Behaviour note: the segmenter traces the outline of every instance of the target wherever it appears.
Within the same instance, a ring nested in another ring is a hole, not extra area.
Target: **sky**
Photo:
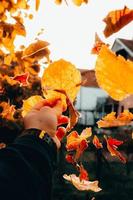
[[[88,4],[84,4],[79,7],[75,6],[71,1],[72,0],[67,0],[68,6],[64,3],[60,6],[55,4],[53,0],[41,0],[41,4],[38,12],[34,12],[34,16],[33,20],[26,20],[25,23],[27,31],[27,38],[18,38],[16,42],[18,46],[21,44],[27,45],[34,41],[37,36],[37,34],[43,27],[44,31],[39,37],[39,39],[47,40],[50,44],[49,48],[51,52],[51,57],[52,61],[62,58],[74,64],[77,68],[90,69],[95,67],[96,56],[90,54],[93,45],[95,36],[95,32],[97,32],[101,39],[106,43],[106,42],[112,45],[115,39],[118,38],[133,39],[133,21],[122,29],[122,30],[106,39],[103,34],[105,23],[101,20],[107,15],[109,11],[124,8],[125,5],[131,9],[133,9],[133,0],[89,0]],[[32,9],[34,8],[34,4],[33,0],[29,0],[30,4],[32,5]]]

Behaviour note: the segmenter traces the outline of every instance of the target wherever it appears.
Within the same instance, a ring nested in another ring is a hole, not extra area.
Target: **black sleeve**
[[[21,137],[17,138],[13,144],[4,149],[0,150],[0,199],[3,200],[10,200],[8,199],[15,200],[51,200],[52,181],[52,177],[54,170],[56,167],[56,159],[57,155],[56,146],[53,142],[53,145],[50,145],[46,142],[40,139],[34,134],[30,134],[30,130],[28,130],[28,134]]]

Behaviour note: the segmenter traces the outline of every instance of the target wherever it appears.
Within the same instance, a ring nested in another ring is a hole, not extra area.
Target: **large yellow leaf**
[[[127,95],[132,94],[133,94],[133,62],[126,60],[121,56],[117,56],[110,50],[109,50],[107,46],[102,46],[102,47],[99,54],[97,59],[95,68],[96,76],[97,81],[100,87],[104,89],[112,98],[119,101],[125,98]]]
[[[71,101],[73,102],[75,99],[80,88],[81,78],[81,76],[79,70],[75,69],[77,68],[69,62],[65,61],[66,60],[61,59],[49,65],[45,70],[42,77],[42,87],[44,90],[44,96],[48,99],[54,99],[61,98],[62,101],[64,106],[66,106],[66,95],[63,94],[59,92],[53,91],[54,90],[64,90],[70,98]],[[49,88],[52,90],[47,90],[45,89]]]

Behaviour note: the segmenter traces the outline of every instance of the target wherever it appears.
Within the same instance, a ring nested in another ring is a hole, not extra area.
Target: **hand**
[[[34,106],[30,112],[24,117],[24,123],[25,129],[35,128],[38,129],[43,130],[49,134],[49,135],[53,140],[56,144],[59,149],[60,143],[58,139],[55,134],[56,133],[57,125],[57,118],[62,114],[62,110],[60,104],[61,106],[61,102],[60,100],[56,102],[56,104],[52,108],[48,106],[45,105],[47,105],[47,101],[45,99]]]

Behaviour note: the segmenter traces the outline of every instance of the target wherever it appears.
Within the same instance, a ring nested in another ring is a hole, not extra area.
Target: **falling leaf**
[[[124,112],[120,113],[117,117],[115,112],[112,112],[108,114],[107,115],[97,122],[99,128],[108,127],[113,127],[122,126],[129,125],[133,119],[133,114],[127,110],[124,110]]]
[[[78,177],[74,174],[69,174],[71,175],[64,174],[63,177],[64,179],[72,183],[78,190],[83,191],[87,191],[92,190],[90,191],[98,192],[102,190],[99,186],[98,188],[98,181],[90,181],[82,180],[81,182],[79,177]]]
[[[6,147],[6,144],[2,142],[0,144],[0,149],[2,149]]]
[[[36,12],[39,8],[40,4],[40,0],[36,0]]]
[[[66,128],[67,133],[68,131],[72,131],[70,130],[75,126],[78,121],[80,114],[79,113],[75,108],[67,93],[66,94],[65,90],[59,90],[55,89],[54,91],[58,92],[65,95],[66,99],[66,105],[62,107],[64,107],[64,109],[65,111],[67,107],[69,111],[69,122]]]
[[[76,150],[76,152],[74,158],[75,161],[79,160],[79,159],[87,148],[88,148],[88,144],[87,140],[83,139],[79,144]]]
[[[55,3],[59,5],[62,3],[62,0],[55,0]]]
[[[100,87],[104,89],[113,99],[120,101],[122,100],[130,94],[133,94],[133,78],[132,80],[133,74],[133,62],[128,60],[126,60],[121,56],[116,56],[115,53],[114,53],[105,46],[102,46],[101,50],[100,51],[96,62],[95,71],[97,81]]]
[[[45,58],[49,59],[49,54],[50,52],[47,47],[49,44],[48,42],[40,40],[39,40],[36,42],[31,44],[24,50],[22,59],[25,59],[31,57],[31,58],[42,59],[43,57],[47,57]]]
[[[82,141],[82,140],[86,140],[88,138],[92,135],[91,128],[87,128],[85,129],[84,129],[80,135],[79,135],[77,131],[72,131],[67,137],[67,142],[66,146],[67,150],[76,150]]]
[[[14,50],[14,41],[17,35],[20,35],[25,36],[26,34],[26,33],[25,29],[23,25],[17,22],[16,24],[10,24],[6,22],[0,22],[0,31],[1,29],[0,36],[0,45],[5,47],[5,48],[11,52],[15,51]]]
[[[61,141],[64,137],[66,133],[66,129],[63,127],[58,127],[57,132],[56,130],[56,135],[59,140]]]
[[[102,45],[106,45],[100,38],[96,32],[95,35],[95,43],[91,51],[91,54],[99,54],[100,48],[101,50]],[[108,43],[107,46],[109,46]]]
[[[72,0],[75,5],[77,6],[81,6],[83,4],[81,3],[86,3],[87,5],[88,1],[89,0]]]
[[[93,141],[92,141],[94,145],[97,149],[99,149],[103,148],[103,146],[101,142],[100,142],[98,137],[95,135],[94,134]]]
[[[67,154],[65,158],[68,163],[74,164],[75,163],[74,158],[74,156],[70,154]]]
[[[80,173],[79,177],[80,181],[84,180],[88,181],[89,179],[88,173],[84,168],[82,164],[81,164],[79,168]]]
[[[64,90],[69,97],[72,102],[74,101],[78,92],[80,88],[80,86],[78,87],[76,87],[77,84],[81,82],[81,76],[79,70],[75,69],[77,68],[69,62],[66,61],[62,59],[57,61],[56,61],[49,65],[48,68],[45,69],[42,78],[42,88],[44,89],[49,87],[52,90],[47,90],[47,93],[44,92],[44,95],[46,99],[48,99],[61,98],[63,103],[64,107],[67,108],[66,101],[66,95],[60,92],[54,90]]]
[[[124,143],[123,142],[123,141],[118,140],[110,137],[111,138],[106,138],[108,137],[104,136],[106,140],[107,144],[107,148],[111,155],[111,156],[115,156],[119,158],[123,163],[126,163],[126,158],[117,150],[118,146],[119,146]]]
[[[114,33],[118,32],[118,31],[133,20],[133,9],[130,10],[130,9],[125,6],[124,9],[118,10],[113,11],[109,12],[105,19],[103,20],[106,24],[106,26],[104,30],[104,34],[107,38],[108,37]]]

